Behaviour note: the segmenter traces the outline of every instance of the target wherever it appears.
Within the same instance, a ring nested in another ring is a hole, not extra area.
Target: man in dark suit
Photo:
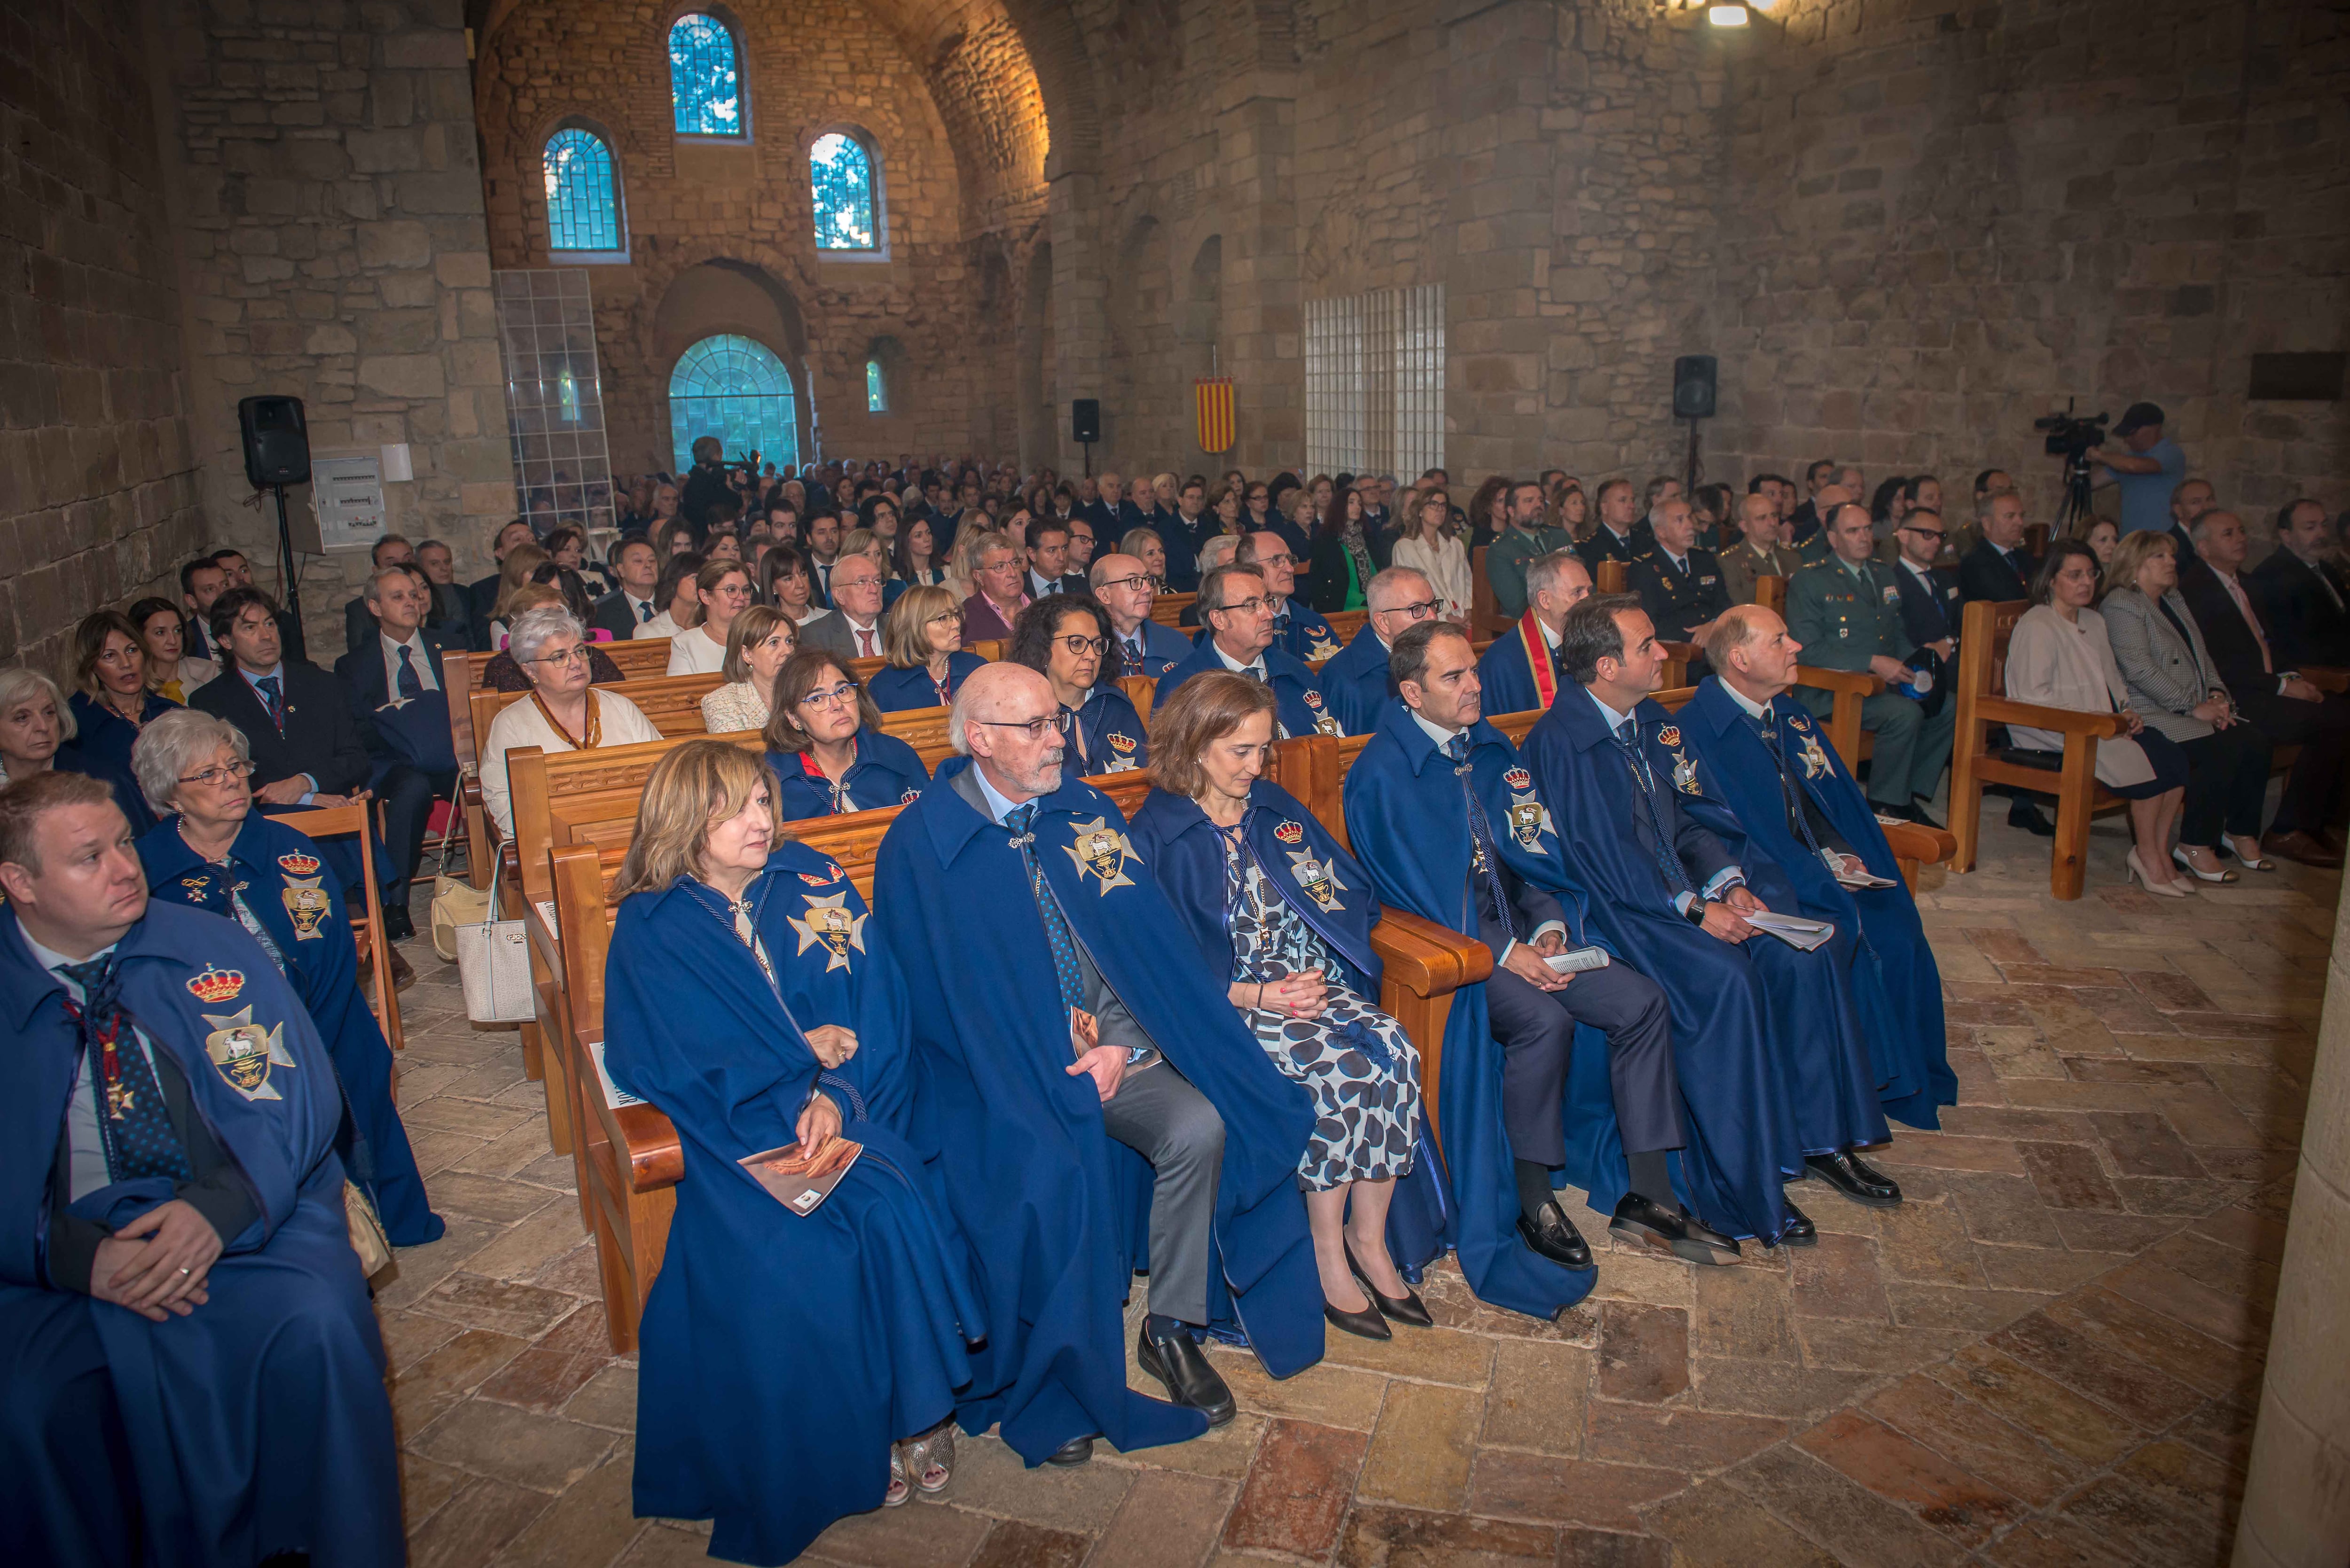
[[[2028,598],[2029,582],[2038,565],[2023,544],[2025,524],[2022,499],[2010,491],[1990,494],[1978,503],[1978,524],[1981,539],[1960,563],[1959,580],[1962,603],[1981,599],[2004,601]]]
[[[620,585],[614,592],[595,602],[590,628],[607,631],[616,642],[632,639],[636,626],[653,619],[664,607],[652,603],[660,574],[659,556],[650,542],[639,535],[624,539],[614,554],[614,566]]]
[[[2195,521],[2217,506],[2216,493],[2210,483],[2201,479],[2187,479],[2173,488],[2169,503],[2171,519],[2168,533],[2176,546],[2178,564],[2182,570],[2198,557],[2191,531]]]
[[[2350,608],[2340,587],[2327,570],[2333,532],[2322,503],[2303,497],[2281,507],[2275,525],[2279,547],[2248,576],[2255,604],[2269,630],[2273,654],[2293,666],[2350,666]]]
[[[364,586],[361,592],[346,606],[346,652],[354,651],[361,648],[375,629],[375,620]],[[404,536],[389,533],[380,537],[370,550],[371,574],[389,566],[405,565],[415,560],[415,549]]]
[[[1789,519],[1793,525],[1791,543],[1799,546],[1808,543],[1820,533],[1825,520],[1834,506],[1860,498],[1856,495],[1841,495],[1822,501],[1821,492],[1837,480],[1837,463],[1832,459],[1814,460],[1805,470],[1806,499],[1792,512]]]
[[[369,723],[359,716],[345,686],[312,663],[284,659],[274,605],[256,589],[241,588],[225,591],[212,606],[212,632],[231,661],[221,676],[191,693],[190,706],[234,724],[247,738],[253,762],[255,799],[262,806],[338,806],[367,798],[370,779],[376,779],[387,806],[386,839],[406,843],[411,832],[421,836],[406,814],[428,815],[432,794],[429,781],[414,769],[398,764],[378,773]],[[382,885],[384,930],[393,940],[414,935],[407,907],[408,879],[404,872]],[[355,866],[346,876],[346,889],[357,879]]]
[[[416,544],[414,550],[415,563],[423,573],[431,597],[424,625],[447,632],[470,649],[473,631],[471,606],[465,588],[455,582],[454,551],[444,542],[430,537]]]
[[[210,637],[209,612],[212,604],[228,586],[226,572],[211,554],[199,556],[182,565],[179,574],[187,617],[183,623],[183,652],[186,656],[205,659],[217,664],[224,662],[224,656]]]
[[[415,567],[387,567],[371,576],[360,601],[369,607],[374,637],[337,662],[335,673],[349,693],[358,713],[367,716],[368,742],[375,763],[370,786],[387,804],[386,847],[403,878],[411,878],[421,859],[432,800],[455,800],[458,772],[442,672],[445,653],[463,650],[463,644],[448,633],[421,624],[428,600],[424,581]],[[426,787],[421,808],[411,810],[399,785],[387,781],[397,767],[422,775]]]
[[[2237,576],[2250,546],[2241,522],[2233,514],[2214,510],[2199,516],[2193,528],[2199,558],[2180,573],[2179,588],[2202,633],[2211,660],[2240,713],[2266,733],[2274,745],[2300,745],[2301,753],[2292,768],[2262,847],[2266,851],[2312,866],[2339,867],[2345,857],[2325,836],[2325,825],[2336,798],[2345,757],[2350,757],[2350,698],[2324,692],[2280,657],[2244,583]]]
[[[1086,574],[1068,570],[1069,525],[1060,519],[1048,517],[1032,521],[1027,530],[1025,587],[1032,600],[1058,593],[1084,593],[1088,590]]]
[[[1628,589],[1639,597],[1661,640],[1700,642],[1731,603],[1715,555],[1694,543],[1697,528],[1690,502],[1677,496],[1658,502],[1649,517],[1655,548],[1633,561],[1628,573]],[[1702,662],[1690,672],[1692,681],[1704,672]]]
[[[1575,547],[1596,579],[1598,564],[1606,560],[1620,560],[1627,563],[1655,548],[1654,535],[1645,523],[1635,522],[1639,499],[1629,480],[1617,477],[1601,484],[1596,497],[1599,523],[1588,538]]]
[[[494,568],[489,575],[469,585],[465,590],[470,616],[472,646],[474,651],[490,651],[490,630],[501,580],[500,572]],[[534,543],[536,535],[527,519],[517,516],[499,525],[493,535],[492,546],[494,566],[501,566],[507,553],[515,546]]]
[[[244,553],[232,546],[216,549],[212,557],[224,573],[223,588],[251,588],[255,586],[250,560]],[[298,648],[305,645],[290,613],[282,607],[274,612],[283,648]],[[227,659],[216,649],[213,656],[219,659],[224,670],[227,667]]]

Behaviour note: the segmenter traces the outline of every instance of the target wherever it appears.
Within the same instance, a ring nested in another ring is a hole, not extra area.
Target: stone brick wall
[[[385,443],[410,444],[415,480],[385,486],[389,525],[411,537],[442,536],[469,562],[485,562],[490,528],[515,509],[460,0],[157,1],[173,117],[166,133],[170,202],[185,303],[188,403],[212,536],[276,561],[274,510],[250,507],[234,416],[238,398],[269,392],[304,399],[313,456],[373,455]],[[340,607],[368,565],[365,552],[344,552],[307,565],[302,582],[315,658],[342,651]]]
[[[1724,415],[1711,431],[1718,467],[1734,473],[1828,455],[1864,462],[1869,474],[1936,471],[1950,493],[1988,465],[2015,472],[2042,521],[2053,514],[2057,463],[2043,456],[2031,421],[2072,396],[2089,413],[2146,398],[2164,405],[2192,466],[2263,535],[2269,510],[2304,489],[2344,505],[2350,404],[2256,404],[2246,398],[2251,352],[2349,348],[2350,48],[2337,12],[2265,0],[1999,4],[1947,11],[1799,0],[1751,38],[1731,72],[1731,165],[1720,199],[1721,260],[1711,337],[1724,365]]]
[[[25,8],[0,28],[0,659],[55,671],[72,624],[91,607],[164,589],[176,600],[175,562],[196,549],[203,531],[180,375],[179,306],[167,234],[144,41],[134,0],[74,0]]]

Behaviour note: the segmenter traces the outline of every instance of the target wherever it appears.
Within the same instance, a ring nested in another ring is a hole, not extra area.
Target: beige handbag
[[[430,909],[430,919],[433,949],[444,962],[457,962],[456,929],[486,919],[491,912],[490,893],[473,888],[469,880],[448,874],[452,837],[462,818],[462,811],[452,810],[444,826]]]
[[[349,1242],[359,1262],[364,1277],[371,1279],[392,1262],[391,1249],[377,1211],[363,1189],[347,1179],[345,1191],[346,1218]]]
[[[531,1022],[537,1013],[524,921],[495,919],[497,881],[503,871],[503,855],[496,861],[481,920],[453,927],[454,948],[468,1018],[476,1024]]]

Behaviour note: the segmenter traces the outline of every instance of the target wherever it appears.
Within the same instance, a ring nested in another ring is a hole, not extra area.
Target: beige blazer
[[[2116,664],[2103,619],[2095,611],[2084,608],[2071,624],[2053,607],[2041,605],[2027,611],[2013,628],[2009,645],[2005,679],[2006,695],[2012,700],[2078,711],[2110,712],[2128,708],[2128,691]],[[2095,772],[2101,784],[2126,787],[2151,782],[2156,774],[2142,747],[2132,738],[2108,738],[2099,742]],[[2007,729],[2014,746],[2061,752],[2065,742],[2062,733],[2011,724]]]

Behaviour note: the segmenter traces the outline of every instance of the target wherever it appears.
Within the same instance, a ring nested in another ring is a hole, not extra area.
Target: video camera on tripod
[[[2103,446],[2107,439],[2108,415],[2103,410],[2094,416],[2075,416],[2069,399],[2066,411],[2034,420],[2033,428],[2044,433],[2044,452],[2064,459],[2064,497],[2050,536],[2059,538],[2074,536],[2075,524],[2091,516],[2091,462],[2085,454]]]

